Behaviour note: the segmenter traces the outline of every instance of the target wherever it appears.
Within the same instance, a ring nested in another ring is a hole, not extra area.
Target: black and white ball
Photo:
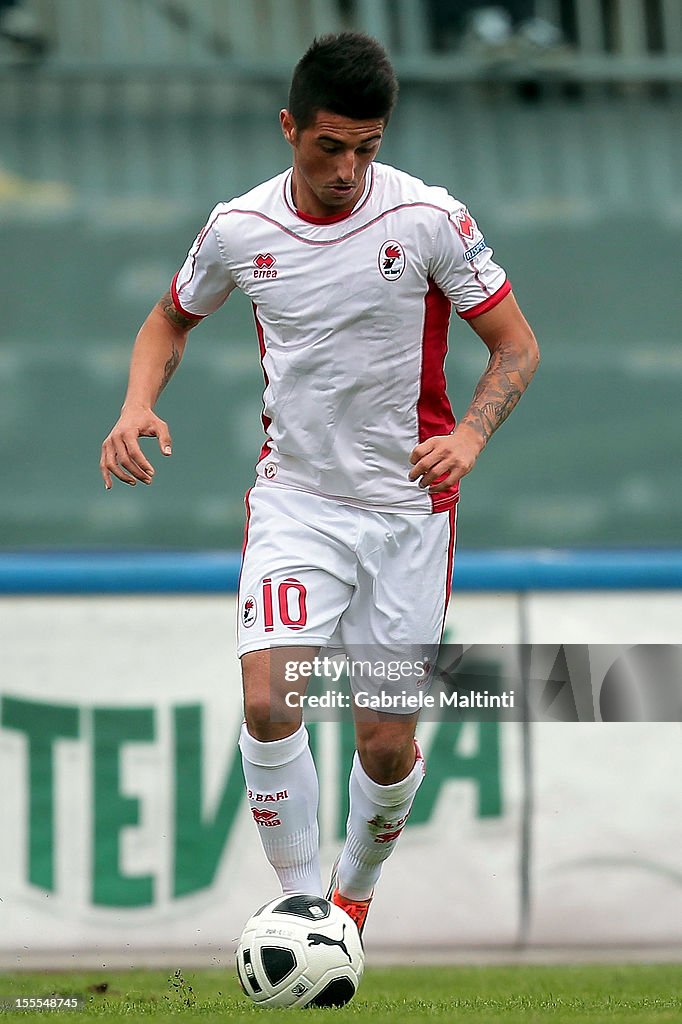
[[[237,973],[245,994],[256,1003],[264,1007],[313,1006],[341,1006],[348,1002],[356,993],[364,968],[364,952],[361,938],[354,922],[345,912],[322,897],[304,894],[296,894],[279,897],[265,905],[248,920],[241,936],[236,956]]]

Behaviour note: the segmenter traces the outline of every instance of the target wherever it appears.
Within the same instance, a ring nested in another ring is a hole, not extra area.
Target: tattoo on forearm
[[[504,421],[513,409],[532,378],[537,365],[537,356],[527,353],[520,354],[502,346],[491,355],[488,365],[475,390],[472,402],[461,421],[472,427],[479,433],[483,440],[487,441],[494,432]]]
[[[166,292],[163,297],[159,300],[159,305],[166,316],[173,324],[187,330],[195,326],[200,320],[200,318],[191,318],[186,316],[177,310],[172,298],[170,292]]]
[[[172,376],[180,361],[180,354],[175,344],[173,344],[171,354],[165,364],[163,376],[157,397],[162,393]]]

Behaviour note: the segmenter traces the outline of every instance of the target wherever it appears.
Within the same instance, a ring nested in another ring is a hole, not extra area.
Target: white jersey
[[[449,509],[457,501],[458,487],[432,496],[408,479],[412,448],[431,436],[451,433],[455,423],[445,389],[444,363],[451,303],[464,320],[492,309],[511,290],[504,271],[492,261],[492,252],[465,206],[446,192],[389,166],[374,162],[368,168],[363,194],[351,212],[319,219],[298,212],[292,198],[290,169],[236,199],[216,206],[172,282],[171,293],[179,311],[198,318],[216,311],[236,286],[253,302],[265,382],[263,420],[267,438],[257,465],[257,485],[293,487],[373,510],[421,513]]]

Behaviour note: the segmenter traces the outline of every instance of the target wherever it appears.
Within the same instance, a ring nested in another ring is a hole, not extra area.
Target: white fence
[[[276,879],[265,862],[245,800],[236,741],[242,714],[234,639],[235,599],[228,592],[230,559],[192,556],[175,559],[176,579],[186,592],[172,593],[173,577],[163,555],[156,558],[156,577],[134,570],[135,556],[121,557],[117,573],[90,573],[89,595],[75,592],[87,573],[88,556],[3,556],[0,563],[0,641],[4,657],[0,687],[0,891],[3,895],[0,952],[4,964],[77,963],[80,955],[104,964],[112,954],[132,964],[169,955],[229,963],[242,924],[253,908],[276,893]],[[682,817],[679,812],[679,779],[682,766],[680,723],[423,721],[419,730],[429,769],[399,849],[386,868],[365,935],[369,954],[435,956],[438,950],[616,946],[682,946]],[[682,616],[681,556],[671,551],[649,561],[633,555],[590,578],[580,576],[579,561],[551,553],[527,563],[519,592],[513,589],[514,567],[524,556],[498,557],[487,575],[465,557],[447,623],[451,642],[487,644],[542,643],[677,644]],[[353,740],[349,721],[316,721],[309,723],[321,781],[320,827],[325,868],[337,854],[346,813],[346,782]],[[546,589],[568,583],[572,573],[573,590]]]

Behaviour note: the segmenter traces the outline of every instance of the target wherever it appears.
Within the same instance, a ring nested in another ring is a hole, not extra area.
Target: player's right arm
[[[189,331],[201,321],[202,317],[188,317],[178,310],[168,291],[154,307],[139,331],[132,352],[127,391],[119,419],[103,443],[100,462],[100,467],[106,490],[112,488],[112,476],[133,487],[138,481],[151,485],[154,473],[153,467],[142,451],[139,442],[139,437],[156,436],[163,455],[170,456],[173,450],[168,425],[154,413],[154,405],[182,359]]]
[[[223,212],[224,204],[218,204],[197,236],[182,266],[173,279],[170,291],[164,295],[150,313],[139,332],[133,349],[127,392],[119,420],[103,443],[100,466],[106,489],[112,487],[112,476],[132,486],[139,481],[150,485],[155,471],[140,448],[139,437],[156,436],[161,452],[167,456],[171,454],[171,438],[167,424],[155,414],[154,405],[179,364],[184,351],[189,331],[205,317],[219,308],[236,285],[214,227]]]

